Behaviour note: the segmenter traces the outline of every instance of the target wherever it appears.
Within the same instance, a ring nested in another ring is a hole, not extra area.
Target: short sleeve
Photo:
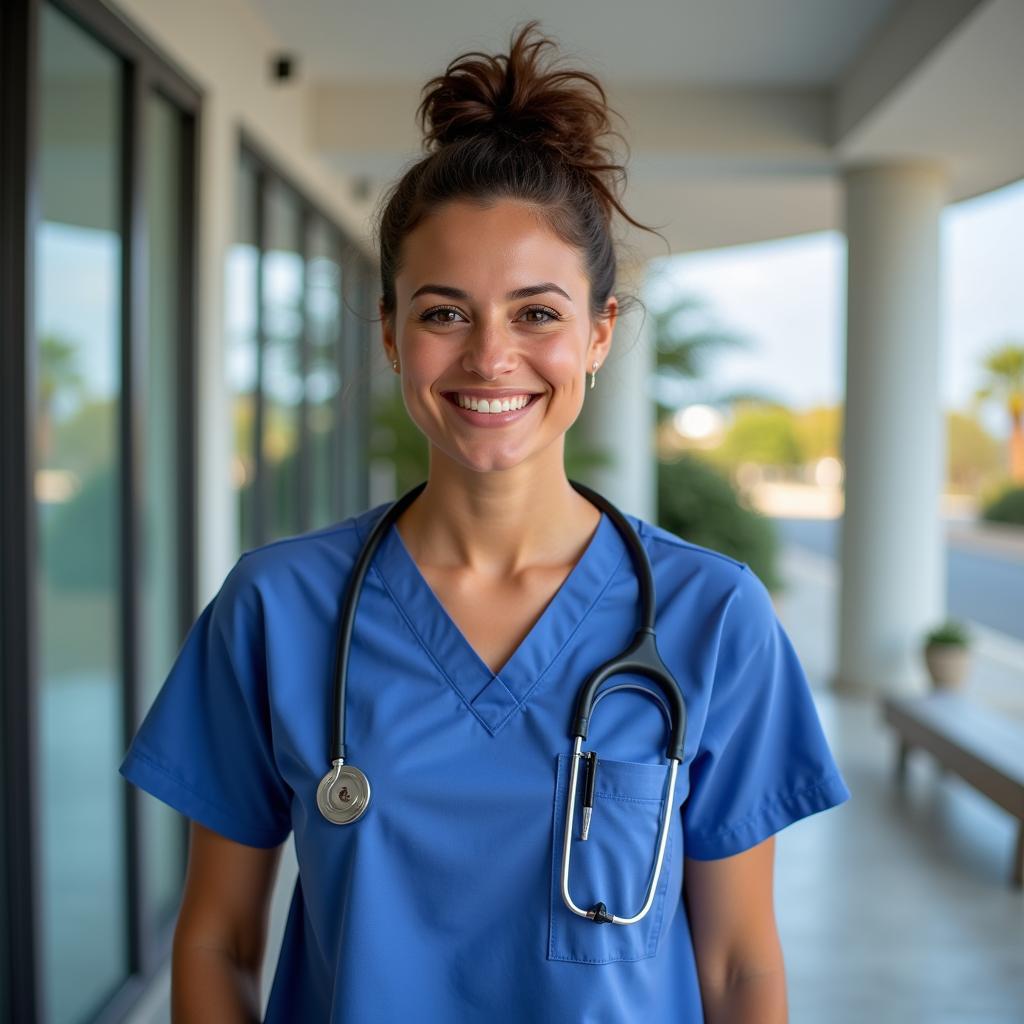
[[[159,692],[137,732],[118,770],[127,780],[196,821],[229,838],[248,845],[267,848],[281,844],[290,832],[290,789],[277,769],[273,750],[266,670],[262,604],[257,588],[250,578],[243,555],[193,624]]]
[[[702,736],[690,770],[690,790],[682,811],[686,855],[703,860],[728,857],[751,847],[798,820],[846,801],[851,796],[828,747],[804,670],[761,580],[744,564],[737,587],[725,612],[715,672]]]

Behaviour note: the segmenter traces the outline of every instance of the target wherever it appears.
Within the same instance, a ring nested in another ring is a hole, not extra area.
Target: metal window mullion
[[[255,406],[253,419],[254,471],[254,481],[252,497],[252,511],[253,534],[251,541],[254,546],[264,543],[267,538],[267,528],[269,520],[267,504],[268,499],[263,456],[264,406],[265,317],[264,302],[264,271],[266,239],[267,172],[261,167],[256,168],[255,217],[257,260],[256,285],[256,375],[254,400]]]
[[[141,679],[145,589],[144,582],[143,494],[145,443],[146,324],[145,320],[148,265],[144,154],[145,71],[139,65],[124,61],[122,82],[121,191],[121,222],[122,252],[121,330],[120,477],[120,604],[124,748],[129,744],[139,724],[142,710]],[[135,786],[123,786],[126,818],[126,876],[130,973],[146,973],[151,964],[149,946],[153,916],[143,887],[145,849],[141,825],[141,795]]]
[[[38,545],[33,479],[35,468],[34,398],[36,390],[34,291],[35,229],[38,220],[37,163],[39,7],[39,0],[8,0],[0,14],[0,59],[2,63],[0,174],[0,424],[0,540],[5,552],[0,590],[0,617],[2,672],[0,727],[4,728],[2,816],[5,848],[4,874],[6,922],[1,936],[9,1003],[0,1007],[0,1018],[32,1024],[43,1017],[41,901],[38,870],[41,833],[38,773],[38,603],[35,562]]]
[[[176,576],[176,635],[182,642],[197,614],[197,526],[200,516],[197,473],[199,464],[197,395],[199,387],[198,358],[198,265],[199,157],[198,146],[201,116],[199,112],[180,111],[179,121],[181,134],[178,207],[179,211],[178,284],[181,299],[178,322],[178,352],[176,390],[177,421],[180,426],[175,470],[180,497],[179,506],[184,512],[177,520],[178,558]],[[189,820],[182,816],[179,834],[183,864],[188,861]]]
[[[112,5],[103,0],[51,0],[54,6],[75,20],[107,48],[137,66],[144,66],[151,85],[157,88],[176,105],[184,109],[194,110],[200,102],[201,91],[180,64],[170,59]]]

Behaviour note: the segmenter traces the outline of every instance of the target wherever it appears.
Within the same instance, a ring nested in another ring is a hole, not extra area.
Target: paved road
[[[985,552],[954,542],[947,545],[947,606],[952,616],[971,620],[1024,641],[1024,557],[1012,551]],[[840,520],[788,519],[774,518],[782,543],[800,545],[824,557],[838,559]]]

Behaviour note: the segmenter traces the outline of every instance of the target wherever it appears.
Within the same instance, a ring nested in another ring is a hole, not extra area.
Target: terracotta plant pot
[[[968,673],[970,661],[968,648],[962,644],[940,643],[928,643],[924,649],[924,656],[928,671],[935,688],[939,690],[954,690],[961,689]]]

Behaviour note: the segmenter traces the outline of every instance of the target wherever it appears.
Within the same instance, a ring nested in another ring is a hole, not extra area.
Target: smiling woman
[[[566,476],[563,442],[609,352],[620,308],[611,224],[625,172],[605,146],[610,114],[599,82],[585,71],[549,67],[543,59],[553,45],[529,24],[513,37],[508,55],[464,54],[428,84],[420,111],[429,152],[396,183],[379,209],[381,341],[395,370],[409,416],[429,442],[429,478],[391,505],[373,507],[333,527],[248,551],[196,625],[123,770],[223,839],[197,829],[174,990],[200,1007],[212,974],[243,979],[249,1002],[259,968],[259,925],[275,848],[294,828],[299,874],[265,1020],[283,1021],[699,1022],[782,1024],[786,989],[771,900],[774,832],[849,797],[825,741],[805,676],[761,581],[745,565],[619,510]]]
[[[406,409],[431,444],[431,485],[442,477],[461,478],[469,488],[481,486],[480,472],[508,471],[507,480],[545,480],[555,502],[563,508],[566,502],[562,447],[565,432],[578,417],[583,399],[585,370],[599,368],[609,349],[618,306],[615,296],[606,297],[599,317],[589,315],[589,283],[576,252],[523,200],[503,198],[486,204],[455,197],[423,219],[403,238],[401,263],[393,287],[395,310],[390,315],[382,298],[383,344],[401,376]],[[450,283],[425,283],[443,267]],[[413,538],[413,511],[399,525]],[[437,498],[423,494],[419,515]],[[471,539],[473,527],[466,524],[459,535]],[[468,239],[487,239],[487,245],[466,244]]]

